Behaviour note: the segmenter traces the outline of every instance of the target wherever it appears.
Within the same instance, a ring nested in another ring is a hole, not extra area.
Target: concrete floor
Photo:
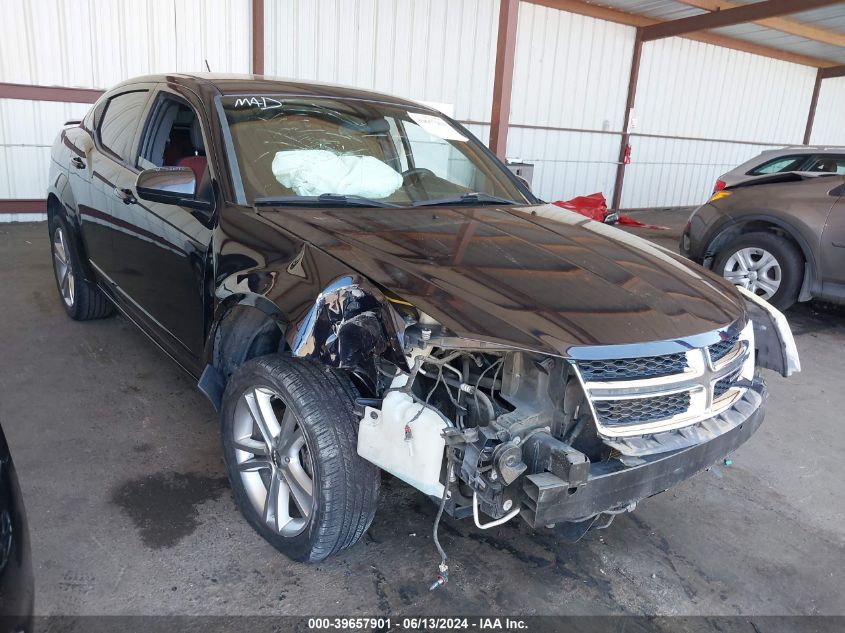
[[[592,533],[576,546],[558,542],[551,531],[533,533],[518,521],[483,533],[466,522],[444,521],[441,540],[451,556],[452,579],[447,588],[428,593],[438,560],[429,534],[436,510],[419,492],[386,477],[378,514],[371,529],[358,546],[317,566],[290,563],[256,536],[235,510],[225,477],[215,413],[188,378],[132,326],[120,318],[84,323],[69,321],[60,306],[52,277],[46,228],[43,224],[0,225],[0,284],[4,298],[1,321],[0,414],[21,477],[31,525],[39,614],[373,614],[377,613],[666,614],[845,614],[845,498],[845,435],[842,428],[845,392],[842,387],[845,310],[805,304],[789,312],[805,370],[790,380],[770,376],[771,400],[767,422],[718,477],[707,472],[641,505],[633,515],[620,516],[608,530]],[[648,219],[678,227],[687,217],[657,212]],[[639,231],[674,248],[673,233]]]

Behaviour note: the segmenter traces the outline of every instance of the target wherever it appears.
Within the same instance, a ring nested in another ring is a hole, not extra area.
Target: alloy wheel
[[[243,394],[237,404],[233,424],[234,443],[237,466],[245,490],[254,508],[267,526],[284,537],[293,537],[305,530],[314,512],[313,463],[306,436],[291,407],[287,406],[279,395],[266,387],[257,387]]]
[[[53,257],[55,272],[59,287],[60,293],[64,302],[69,307],[73,307],[75,296],[75,278],[72,263],[67,245],[67,239],[62,227],[58,226],[55,230],[53,235],[52,246]]]
[[[725,278],[736,285],[741,286],[763,298],[769,301],[777,292],[782,282],[782,270],[780,264],[773,254],[764,249],[756,247],[746,247],[735,252],[727,259],[722,273]]]

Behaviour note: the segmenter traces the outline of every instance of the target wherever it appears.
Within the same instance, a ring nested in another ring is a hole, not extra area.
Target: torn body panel
[[[757,363],[760,367],[770,369],[785,377],[789,376],[800,371],[800,361],[793,335],[784,315],[772,305],[744,288],[738,286],[738,290],[747,298],[747,308],[754,326],[754,336],[756,351]]]
[[[377,363],[383,358],[403,366],[403,356],[397,352],[399,345],[395,324],[387,299],[372,289],[364,289],[350,277],[342,277],[326,287],[320,294],[298,329],[289,332],[287,338],[292,353],[296,356],[317,359],[329,366],[350,371],[360,378],[372,393],[377,392],[378,374]]]

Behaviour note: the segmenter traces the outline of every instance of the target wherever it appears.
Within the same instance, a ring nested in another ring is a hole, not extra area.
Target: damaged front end
[[[639,501],[665,490],[724,459],[752,435],[763,419],[767,390],[755,364],[755,332],[766,332],[767,367],[786,373],[797,368],[797,356],[789,329],[770,305],[749,299],[750,312],[756,319],[683,340],[628,346],[574,348],[567,359],[452,337],[425,314],[403,330],[406,367],[379,362],[380,397],[359,400],[359,455],[441,502],[445,512],[456,518],[473,516],[479,528],[493,527],[519,515],[535,529],[561,523],[561,533],[576,541],[590,527],[607,527],[615,515],[633,509]],[[770,361],[780,349],[786,361],[781,366]]]
[[[343,278],[324,290],[290,343],[294,355],[313,357],[354,374],[367,395],[357,400],[359,455],[440,502],[442,511],[456,518],[472,517],[479,528],[493,527],[520,515],[532,528],[559,525],[561,535],[575,541],[591,527],[606,527],[617,514],[632,510],[639,501],[663,491],[724,459],[753,434],[763,420],[767,391],[759,370],[766,367],[787,376],[800,368],[794,342],[784,316],[767,303],[746,294],[747,313],[727,327],[681,339],[629,345],[571,347],[566,358],[457,337],[411,305]]]

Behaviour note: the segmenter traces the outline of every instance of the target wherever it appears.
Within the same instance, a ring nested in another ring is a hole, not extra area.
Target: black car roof
[[[121,88],[140,83],[175,83],[192,89],[198,93],[207,93],[211,87],[217,94],[232,95],[249,95],[276,94],[321,97],[349,98],[373,101],[435,112],[432,108],[421,103],[387,94],[341,85],[293,80],[253,74],[203,73],[168,73],[134,77],[119,84],[114,88]]]

